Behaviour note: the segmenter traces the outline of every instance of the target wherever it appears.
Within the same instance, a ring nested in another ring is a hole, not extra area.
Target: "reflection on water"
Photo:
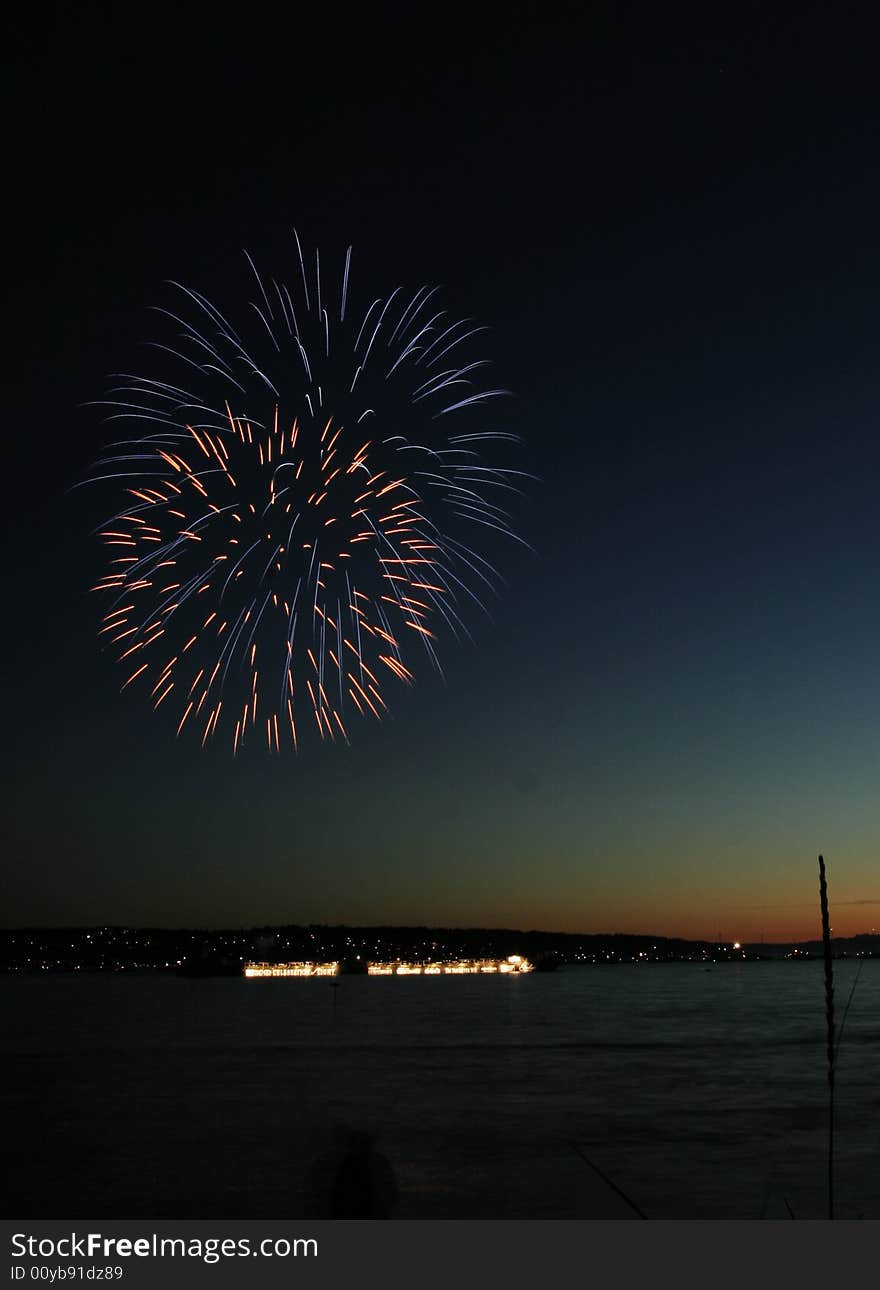
[[[3,1127],[12,1189],[3,1212],[19,1217],[328,1217],[354,1211],[395,1218],[631,1218],[632,1212],[582,1159],[575,1146],[653,1217],[784,1217],[786,1199],[798,1217],[823,1216],[826,1110],[823,995],[820,964],[721,964],[710,974],[695,964],[572,969],[518,978],[345,978],[335,991],[326,980],[185,980],[172,977],[7,978],[0,982],[7,1020],[8,1123]],[[838,1068],[837,1204],[840,1217],[880,1217],[880,1156],[873,1132],[880,1106],[880,964],[867,961],[847,1021]],[[835,963],[838,998],[846,997],[855,964]]]

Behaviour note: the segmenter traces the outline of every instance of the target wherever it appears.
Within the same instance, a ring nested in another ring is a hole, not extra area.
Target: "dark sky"
[[[567,11],[475,20],[474,9],[334,8],[324,14],[251,4],[224,18],[217,7],[45,7],[14,30],[5,118],[13,133],[7,185],[9,306],[4,567],[7,620],[4,789],[11,870],[6,923],[421,922],[738,936],[814,934],[815,853],[828,854],[836,932],[864,931],[877,923],[880,749],[877,362],[880,316],[879,60],[869,30],[841,4],[801,5],[796,16],[767,15],[767,6],[587,5],[581,31]],[[442,284],[448,309],[490,325],[484,346],[504,387],[503,427],[525,439],[518,466],[540,477],[517,514],[517,529],[535,550],[489,542],[508,583],[489,620],[469,616],[474,643],[441,642],[445,680],[423,668],[383,724],[355,723],[351,747],[308,742],[296,757],[174,739],[175,720],[130,688],[95,640],[102,609],[87,591],[104,566],[93,530],[109,510],[88,488],[69,493],[115,434],[96,407],[112,372],[146,370],[167,279],[182,280],[234,312],[251,298],[242,247],[277,277],[294,278],[293,226],[337,276],[352,243],[352,291],[363,306],[399,285]]]

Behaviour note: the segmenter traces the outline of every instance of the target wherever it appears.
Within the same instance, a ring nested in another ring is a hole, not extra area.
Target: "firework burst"
[[[297,237],[297,290],[260,276],[249,255],[256,291],[245,317],[255,335],[247,339],[203,294],[174,283],[180,306],[161,310],[175,334],[156,346],[175,380],[122,374],[103,404],[137,428],[137,436],[113,444],[94,479],[109,480],[124,493],[124,503],[100,528],[109,563],[95,589],[113,599],[99,629],[126,667],[122,687],[145,686],[154,708],[174,709],[177,733],[194,730],[203,745],[225,729],[234,751],[255,737],[272,751],[298,746],[305,723],[326,739],[348,739],[351,715],[378,719],[388,710],[388,688],[411,683],[419,656],[439,668],[437,645],[440,634],[466,632],[463,610],[501,582],[495,566],[473,548],[473,533],[513,535],[502,499],[523,472],[484,463],[479,453],[516,437],[484,426],[482,408],[505,391],[481,383],[486,361],[463,357],[483,327],[450,318],[436,303],[437,290],[395,291],[356,314],[349,302],[350,247],[331,300],[325,293],[318,253],[307,267]]]

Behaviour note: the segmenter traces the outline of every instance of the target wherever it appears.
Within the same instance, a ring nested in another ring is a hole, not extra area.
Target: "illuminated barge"
[[[334,976],[339,975],[339,962],[326,963],[296,962],[281,963],[249,962],[244,965],[244,977],[251,978],[301,977]]]
[[[511,975],[524,974],[533,971],[533,965],[521,955],[511,955],[504,959],[465,959],[448,962],[418,963],[396,961],[368,963],[367,974],[373,976],[406,976],[423,975],[427,976],[492,974]],[[245,978],[326,977],[340,975],[340,963],[335,961],[328,963],[302,962],[274,963],[260,962],[247,962],[244,967]]]

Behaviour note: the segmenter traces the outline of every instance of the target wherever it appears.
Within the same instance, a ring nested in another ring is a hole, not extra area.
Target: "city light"
[[[386,976],[492,974],[516,975],[531,972],[534,966],[523,956],[512,955],[503,960],[489,959],[465,959],[448,962],[417,963],[413,962],[368,962],[367,974],[373,976]],[[307,961],[283,963],[249,962],[244,965],[244,976],[249,979],[271,978],[336,976],[340,974],[340,965],[338,961],[324,963]]]

